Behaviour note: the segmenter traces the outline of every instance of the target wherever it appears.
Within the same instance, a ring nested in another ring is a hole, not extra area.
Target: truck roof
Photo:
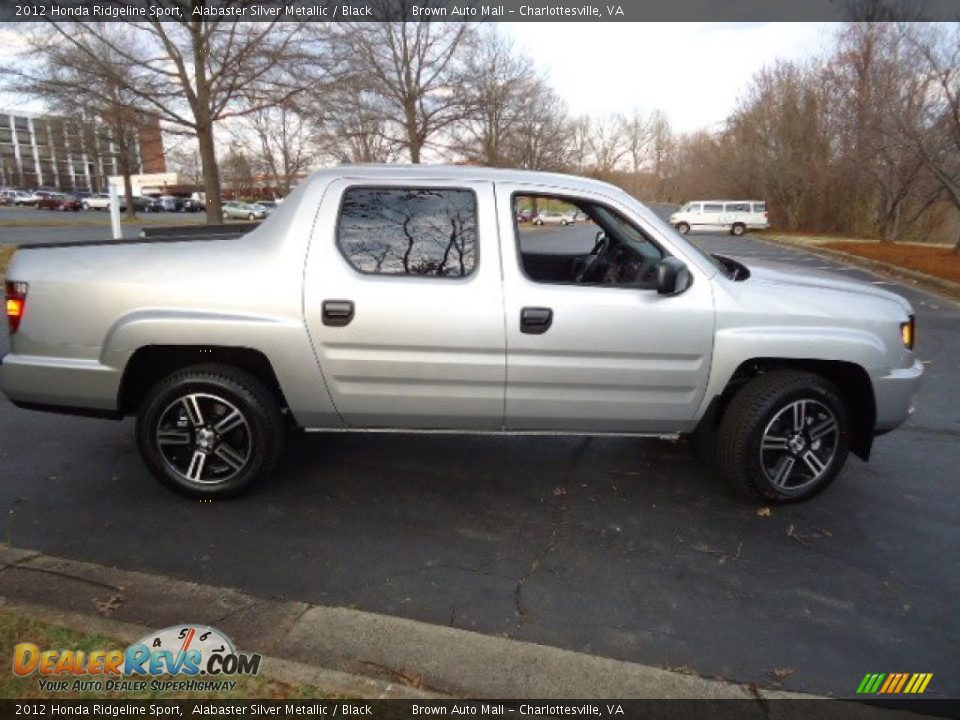
[[[464,165],[364,164],[345,164],[317,171],[310,178],[319,177],[326,179],[341,177],[399,178],[448,180],[453,179],[498,182],[518,182],[597,190],[602,189],[608,192],[614,190],[619,194],[624,191],[608,183],[597,180],[561,173],[505,168]]]

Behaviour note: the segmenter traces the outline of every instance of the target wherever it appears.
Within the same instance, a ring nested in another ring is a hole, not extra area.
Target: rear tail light
[[[15,333],[18,329],[24,313],[28,289],[28,284],[24,282],[6,281],[5,286],[6,310],[10,334]]]

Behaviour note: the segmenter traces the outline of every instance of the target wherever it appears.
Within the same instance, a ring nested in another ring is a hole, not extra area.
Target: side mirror
[[[683,262],[676,258],[668,256],[662,259],[657,266],[657,293],[663,295],[674,295],[685,291],[690,285],[692,281],[692,276]]]

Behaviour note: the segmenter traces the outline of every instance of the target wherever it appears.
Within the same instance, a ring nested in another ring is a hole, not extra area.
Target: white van
[[[749,229],[765,229],[769,227],[768,216],[765,202],[754,200],[741,201],[719,200],[710,200],[706,201],[690,201],[670,216],[670,222],[682,235],[692,231],[727,231],[736,236],[742,235]]]

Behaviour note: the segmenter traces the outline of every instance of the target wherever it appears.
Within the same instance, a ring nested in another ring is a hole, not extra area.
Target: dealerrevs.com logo
[[[41,689],[47,691],[203,691],[232,690],[237,683],[223,676],[258,675],[262,656],[237,652],[229,638],[214,628],[201,625],[183,625],[171,627],[152,633],[126,648],[88,651],[72,649],[42,649],[35,644],[27,642],[17,644],[14,649],[13,672],[18,678],[38,674]],[[171,676],[176,679],[159,680],[160,676]]]

